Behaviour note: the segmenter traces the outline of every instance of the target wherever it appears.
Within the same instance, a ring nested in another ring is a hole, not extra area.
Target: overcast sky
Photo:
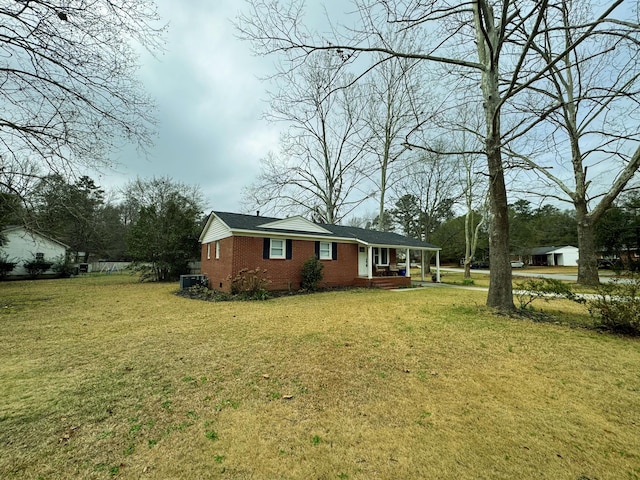
[[[241,211],[241,188],[251,183],[259,172],[260,160],[271,150],[277,149],[280,125],[269,124],[260,117],[267,107],[265,100],[267,85],[259,79],[272,71],[276,57],[260,58],[252,55],[249,43],[238,39],[232,22],[245,3],[237,0],[156,0],[161,16],[169,25],[166,41],[166,51],[157,58],[147,55],[142,56],[141,78],[148,92],[157,101],[158,135],[155,146],[147,159],[131,147],[114,156],[119,165],[112,171],[89,174],[99,185],[109,190],[121,187],[136,177],[168,176],[177,181],[198,186],[204,195],[205,210]],[[333,18],[349,7],[343,0],[325,0],[312,5],[306,20],[316,23],[322,15],[322,8],[328,8]]]
[[[232,22],[242,4],[236,0],[190,0],[186,2],[171,0],[156,0],[161,15],[169,24],[165,53],[155,58],[149,55],[143,56],[140,74],[147,90],[157,101],[158,139],[148,158],[128,148],[113,157],[119,164],[114,171],[107,171],[100,175],[90,174],[102,188],[111,189],[121,187],[136,177],[169,176],[175,180],[200,187],[205,197],[205,210],[240,211],[241,188],[253,180],[259,169],[259,161],[269,150],[277,147],[278,129],[260,118],[265,108],[266,86],[258,77],[265,75],[273,63],[273,58],[259,58],[252,56],[249,43],[237,39]]]

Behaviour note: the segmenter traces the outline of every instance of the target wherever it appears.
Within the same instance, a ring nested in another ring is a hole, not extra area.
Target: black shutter
[[[270,239],[268,238],[264,238],[263,241],[263,259],[269,259],[270,255]]]
[[[292,259],[292,241],[291,239],[287,239],[286,242],[286,259]]]
[[[337,260],[338,258],[337,249],[338,245],[337,242],[332,242],[332,260]]]
[[[319,241],[315,241],[315,255],[318,260],[320,257],[320,243]]]

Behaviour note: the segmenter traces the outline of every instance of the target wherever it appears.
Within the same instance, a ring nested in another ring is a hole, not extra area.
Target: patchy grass
[[[464,272],[445,271],[441,272],[441,282],[446,284],[470,286],[484,288],[488,288],[490,282],[488,274],[484,274],[473,270],[471,270],[471,279],[464,279]]]
[[[0,283],[0,386],[0,478],[280,478],[284,479],[511,478],[595,479],[640,478],[640,341],[563,326],[494,316],[483,307],[486,293],[456,289],[428,288],[397,292],[359,290],[277,298],[266,302],[205,303],[174,296],[176,285],[141,284],[128,276],[112,276]],[[586,314],[568,301],[539,305],[581,322]]]

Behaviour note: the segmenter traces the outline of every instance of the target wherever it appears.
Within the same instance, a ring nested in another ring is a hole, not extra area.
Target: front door
[[[368,256],[366,247],[363,246],[359,246],[358,255],[358,275],[362,277],[368,277]]]

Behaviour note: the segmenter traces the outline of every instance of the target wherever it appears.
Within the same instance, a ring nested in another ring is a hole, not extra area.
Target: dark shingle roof
[[[336,236],[356,239],[371,244],[385,245],[402,246],[420,248],[440,248],[430,244],[426,243],[416,239],[408,237],[392,232],[386,232],[364,229],[356,227],[334,225],[320,224],[323,227],[333,232]]]
[[[565,248],[577,248],[569,245],[565,245],[563,246],[553,246],[539,247],[533,248],[530,250],[530,254],[533,255],[543,255]]]
[[[325,237],[329,238],[336,237],[358,240],[364,243],[375,245],[384,245],[397,247],[420,248],[436,249],[440,248],[431,244],[395,233],[391,232],[384,232],[353,227],[318,223],[317,225],[331,232],[333,235],[314,232],[306,232],[320,238]],[[285,230],[268,228],[261,226],[267,223],[278,221],[283,219],[278,218],[222,212],[215,211],[214,214],[233,230],[247,230],[259,232],[271,233],[275,232],[296,234],[305,233],[298,230]]]
[[[260,216],[239,214],[235,213],[221,212],[214,211],[213,213],[232,229],[252,230],[261,231],[269,231],[269,229],[259,226],[267,223],[277,221],[282,219],[277,218]]]

